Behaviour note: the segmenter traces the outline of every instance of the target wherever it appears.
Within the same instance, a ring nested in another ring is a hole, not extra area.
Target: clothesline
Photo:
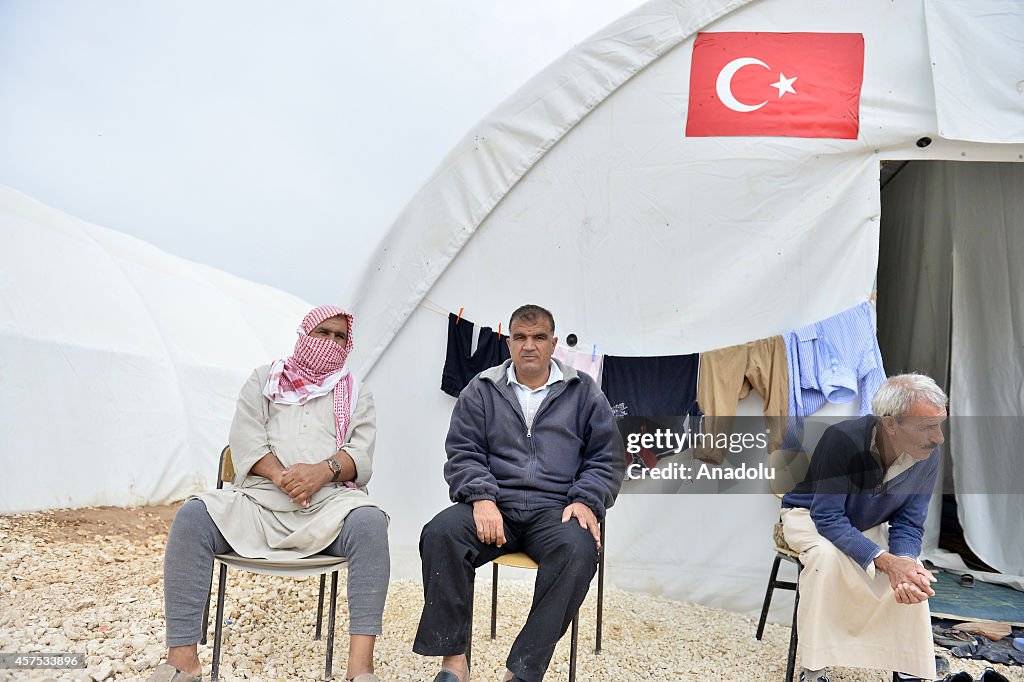
[[[596,380],[611,404],[624,416],[639,417],[705,415],[711,418],[710,428],[732,438],[731,423],[739,402],[752,390],[760,394],[764,402],[766,444],[770,452],[782,448],[799,449],[803,438],[803,419],[830,403],[847,403],[859,397],[859,414],[870,414],[870,400],[885,378],[871,305],[866,301],[819,322],[765,338],[701,353],[661,356],[620,356],[572,351],[558,345],[553,357]],[[508,343],[490,327],[479,327],[460,314],[449,311],[446,355],[440,388],[455,398],[476,375],[509,359]],[[720,463],[726,458],[721,445],[701,449],[696,457],[706,462]],[[714,427],[720,417],[723,429]]]
[[[461,312],[465,309],[461,306],[458,311],[450,310],[425,296],[417,306],[427,311],[446,318],[451,314],[455,314],[462,317]],[[571,349],[578,353],[587,348],[587,345],[578,340],[576,344],[571,346],[567,343],[563,343],[564,339],[559,339],[559,346],[567,349]],[[596,358],[598,349],[602,349],[601,355],[616,355],[604,351],[603,347],[594,341],[590,341],[592,361],[596,361]],[[866,302],[870,304],[877,302],[877,290],[871,293]],[[503,323],[499,322],[493,329],[501,329]],[[705,353],[722,349],[709,349],[701,352]],[[781,334],[783,336],[793,330],[787,330]],[[573,333],[577,338],[579,338],[578,334]],[[756,340],[758,339],[749,340],[748,343]],[[777,335],[773,335],[765,338],[770,338]],[[822,321],[820,321],[812,324],[818,324]],[[500,332],[498,336],[503,336]],[[508,336],[505,332],[504,336]]]

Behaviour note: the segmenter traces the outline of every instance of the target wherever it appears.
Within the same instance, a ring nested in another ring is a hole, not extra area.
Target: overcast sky
[[[290,291],[312,302],[336,302],[351,272],[446,153],[471,126],[526,80],[580,41],[641,3],[637,0],[453,0],[372,2],[282,1],[0,0],[0,182],[75,216],[142,238],[169,252]]]

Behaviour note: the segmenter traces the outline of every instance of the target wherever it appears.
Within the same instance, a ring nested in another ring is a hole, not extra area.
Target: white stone
[[[96,682],[102,682],[112,676],[114,671],[113,668],[113,662],[109,661],[105,661],[100,664],[96,670],[90,673],[90,677]]]

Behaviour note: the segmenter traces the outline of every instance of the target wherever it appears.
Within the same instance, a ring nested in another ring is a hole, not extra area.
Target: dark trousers
[[[530,615],[511,648],[506,665],[520,680],[536,682],[543,678],[557,642],[568,628],[584,599],[597,569],[598,553],[593,536],[574,519],[561,523],[562,508],[528,511],[502,510],[506,543],[502,547],[481,543],[477,537],[472,505],[459,503],[440,512],[422,530],[420,542],[424,591],[424,606],[413,648],[416,653],[429,656],[453,656],[465,653],[471,619],[470,606],[471,588],[475,569],[504,554],[524,551],[539,565]]]

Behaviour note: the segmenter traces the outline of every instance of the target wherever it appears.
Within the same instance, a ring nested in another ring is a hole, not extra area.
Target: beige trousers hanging
[[[905,605],[897,603],[887,575],[870,565],[867,572],[817,532],[808,508],[782,509],[782,522],[786,542],[794,551],[798,551],[803,565],[799,583],[798,633],[799,639],[798,650],[803,668],[816,669],[837,666],[876,669],[906,673],[931,680],[936,676],[928,603]],[[877,526],[864,532],[865,536],[883,548],[888,547],[886,526]]]
[[[738,402],[746,397],[753,388],[764,400],[764,414],[768,437],[768,453],[781,447],[788,417],[789,397],[788,363],[784,340],[780,335],[701,353],[698,387],[698,403],[705,416],[703,433],[711,435],[717,440],[721,434],[729,437],[732,433]],[[726,460],[726,450],[718,447],[702,446],[694,448],[694,458],[708,463],[721,464]]]

